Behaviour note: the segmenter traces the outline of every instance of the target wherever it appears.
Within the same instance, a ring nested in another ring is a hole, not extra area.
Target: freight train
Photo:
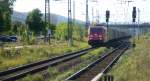
[[[95,46],[103,46],[108,42],[113,41],[111,42],[115,41],[120,40],[124,38],[128,38],[131,37],[129,33],[128,34],[128,29],[125,29],[113,27],[108,27],[108,28],[104,25],[97,25],[93,26],[90,26],[88,29],[88,44],[92,46],[92,47]]]

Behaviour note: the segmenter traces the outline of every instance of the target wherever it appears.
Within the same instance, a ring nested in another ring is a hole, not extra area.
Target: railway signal
[[[136,7],[133,7],[132,16],[133,22],[136,22]]]
[[[108,10],[106,10],[106,21],[108,24],[110,16],[110,11]]]
[[[106,10],[106,17],[107,29],[107,38],[108,40],[108,35],[109,31],[108,26],[110,15],[110,11],[108,10]]]
[[[135,28],[136,16],[136,7],[133,7],[132,16],[132,21],[134,25],[134,32],[132,33],[134,33],[133,37],[134,35],[133,42],[133,47],[137,46],[135,45],[135,41],[136,37],[135,39],[136,32]]]

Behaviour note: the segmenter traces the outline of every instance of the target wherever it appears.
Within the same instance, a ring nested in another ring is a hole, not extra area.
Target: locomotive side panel
[[[103,46],[106,42],[110,41],[114,41],[119,39],[125,36],[129,36],[128,29],[126,29],[115,27],[109,27],[107,30],[107,27],[103,26],[91,26],[90,28],[89,26],[88,35],[88,42],[91,46],[100,45],[98,46]]]

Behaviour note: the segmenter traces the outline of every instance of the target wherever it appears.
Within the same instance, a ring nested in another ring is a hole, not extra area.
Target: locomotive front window
[[[102,32],[102,29],[100,28],[91,28],[90,31],[92,33],[98,33]]]

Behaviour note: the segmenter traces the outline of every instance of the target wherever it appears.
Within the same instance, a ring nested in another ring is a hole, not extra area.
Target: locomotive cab
[[[102,46],[105,40],[105,35],[106,31],[104,27],[105,26],[94,26],[92,27],[93,26],[89,27],[88,32],[88,41],[89,45],[94,46]]]

